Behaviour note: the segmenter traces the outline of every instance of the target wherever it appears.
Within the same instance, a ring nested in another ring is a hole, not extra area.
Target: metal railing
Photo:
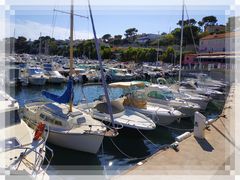
[[[35,162],[33,165],[34,168],[32,168],[33,170],[32,175],[36,175],[35,176],[47,170],[49,166],[54,155],[54,153],[52,149],[46,145],[46,142],[48,138],[49,132],[49,126],[46,125],[45,128],[45,130],[42,137],[43,139],[43,140],[38,146],[34,147],[35,149],[27,147],[20,147],[20,149],[25,149],[25,153],[26,153],[28,149],[32,151],[30,152],[35,152],[36,154]],[[27,125],[34,129],[37,125],[37,123],[30,120],[31,119],[25,118],[24,117],[24,121],[28,124]],[[45,168],[41,169],[42,166],[43,168],[44,159],[46,163]],[[39,153],[35,150],[39,147],[40,147]],[[48,154],[47,153],[48,150],[50,153],[50,155]],[[42,147],[39,146],[41,146],[42,144]],[[45,151],[44,149],[45,146]],[[44,156],[43,154],[44,152]]]

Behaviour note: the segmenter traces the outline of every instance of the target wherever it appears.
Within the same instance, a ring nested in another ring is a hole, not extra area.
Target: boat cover
[[[74,93],[73,92],[73,79],[71,78],[70,77],[67,84],[67,88],[64,93],[60,96],[56,95],[46,91],[42,91],[42,95],[46,97],[47,98],[59,103],[69,103],[73,98]]]

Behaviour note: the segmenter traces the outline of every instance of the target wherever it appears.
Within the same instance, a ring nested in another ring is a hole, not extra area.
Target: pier
[[[234,135],[237,122],[235,122],[235,111],[239,106],[239,102],[235,101],[235,99],[239,98],[240,90],[240,85],[232,85],[231,87],[222,112],[218,119],[205,130],[205,139],[195,138],[193,132],[190,137],[180,142],[178,147],[179,151],[169,148],[165,150],[160,150],[147,159],[138,163],[134,166],[122,173],[121,175],[115,176],[111,179],[145,179],[151,176],[151,178],[159,179],[159,176],[164,177],[163,179],[170,179],[168,178],[176,179],[177,176],[187,180],[185,175],[190,175],[195,176],[204,175],[204,177],[215,175],[217,176],[221,175],[225,175],[224,179],[233,175],[237,174],[236,159],[235,161],[236,154],[239,154],[240,150],[235,139]]]

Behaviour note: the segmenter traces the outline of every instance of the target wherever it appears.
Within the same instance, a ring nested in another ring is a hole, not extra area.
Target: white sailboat
[[[90,104],[88,103],[79,105],[78,108],[83,109],[87,112],[91,114],[91,116],[102,121],[111,122],[112,126],[119,125],[125,127],[144,130],[151,130],[156,128],[155,123],[149,118],[148,118],[142,114],[129,110],[125,110],[122,104],[121,100],[111,101],[110,100],[107,88],[106,79],[106,77],[103,70],[102,60],[100,55],[99,46],[98,40],[97,40],[95,28],[91,11],[90,4],[89,6],[90,14],[95,42],[100,70],[104,91],[104,98],[100,101],[96,101]]]
[[[48,141],[56,145],[71,149],[92,153],[97,153],[103,140],[104,136],[115,136],[116,132],[112,130],[109,130],[107,126],[100,122],[94,119],[84,111],[73,108],[73,77],[72,79],[73,71],[73,17],[74,15],[73,0],[71,2],[70,25],[70,75],[65,93],[61,96],[58,96],[45,91],[44,90],[43,95],[49,99],[53,100],[53,102],[40,101],[30,102],[25,105],[24,116],[34,122],[41,122],[46,123],[49,127],[50,131]]]

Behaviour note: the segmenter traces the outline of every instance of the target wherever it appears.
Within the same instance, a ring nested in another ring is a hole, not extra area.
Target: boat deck
[[[32,174],[33,170],[36,170],[33,168],[38,168],[35,164],[41,163],[38,158],[40,148],[42,147],[43,139],[41,139],[38,141],[32,141],[34,131],[27,127],[27,126],[25,122],[21,121],[21,123],[17,124],[17,125],[2,129],[0,132],[1,137],[0,138],[0,142],[4,142],[9,139],[9,143],[10,143],[10,139],[13,138],[17,137],[17,145],[19,142],[19,146],[16,148],[7,148],[0,151],[0,159],[4,161],[0,161],[0,167],[15,171],[22,172],[25,174]],[[42,158],[44,158],[44,154],[41,154]],[[42,149],[43,152],[46,149]]]

